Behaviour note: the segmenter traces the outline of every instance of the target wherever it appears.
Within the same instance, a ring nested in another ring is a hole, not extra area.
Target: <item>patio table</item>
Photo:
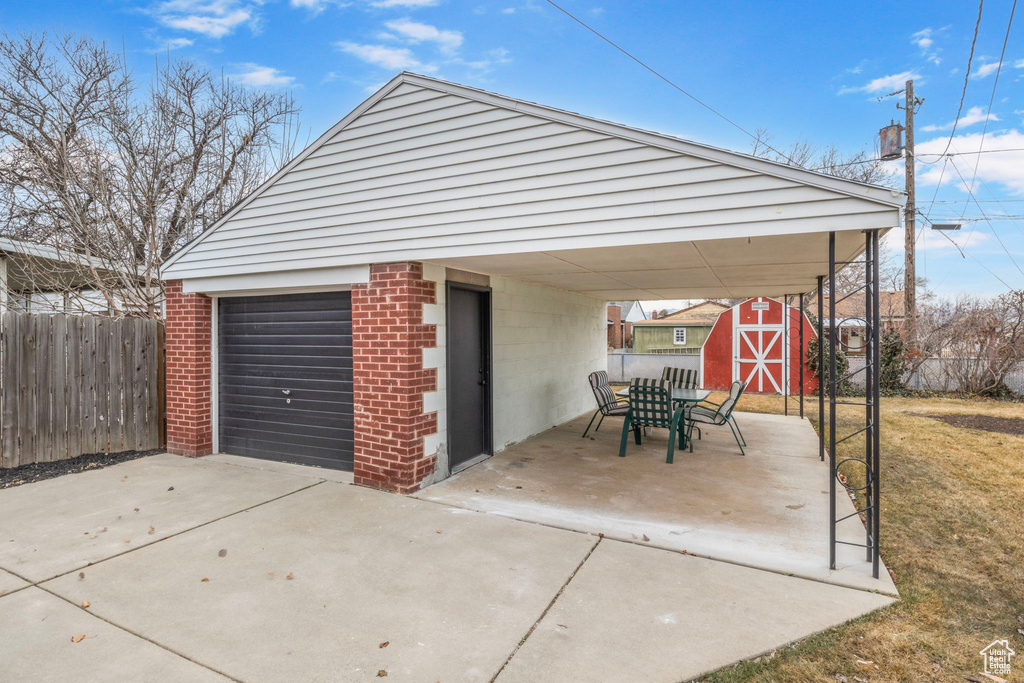
[[[689,413],[692,406],[707,399],[711,392],[710,390],[686,388],[673,386],[671,389],[672,399],[674,403],[684,403],[684,418],[689,421]],[[629,393],[629,388],[627,387],[616,392],[616,396],[623,397],[628,399]]]

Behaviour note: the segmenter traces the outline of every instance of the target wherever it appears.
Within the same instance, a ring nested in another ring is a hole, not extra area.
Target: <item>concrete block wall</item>
[[[594,409],[594,398],[587,380],[589,373],[607,368],[607,302],[564,291],[492,276],[493,337],[494,447],[496,452]]]

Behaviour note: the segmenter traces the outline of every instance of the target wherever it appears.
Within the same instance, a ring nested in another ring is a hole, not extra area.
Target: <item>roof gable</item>
[[[902,196],[887,189],[858,184],[683,140],[586,117],[423,76],[402,73],[349,114],[214,225],[164,264],[164,277],[197,277],[351,265],[392,260],[413,260],[574,247],[599,235],[611,239],[627,231],[643,232],[646,243],[678,239],[664,230],[730,224],[799,224],[822,214],[876,210],[878,227],[892,227],[892,209],[902,204]],[[735,200],[738,192],[750,198],[746,203]]]

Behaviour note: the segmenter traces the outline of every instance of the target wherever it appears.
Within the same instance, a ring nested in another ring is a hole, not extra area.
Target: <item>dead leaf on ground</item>
[[[137,507],[135,507],[134,510],[134,512],[138,513],[141,510]]]
[[[649,542],[650,540],[650,538],[645,534],[642,535],[642,540],[645,542]]]
[[[285,578],[288,580],[292,580],[294,577],[293,573],[290,572]]]
[[[79,579],[82,580],[85,578],[85,574],[84,572],[80,572],[79,575]]]
[[[379,644],[379,648],[384,648],[388,646],[389,645],[389,641],[385,641]]]
[[[796,510],[803,508],[807,504],[800,504],[798,505],[789,505],[785,506],[787,509]]]
[[[435,533],[440,534],[444,533],[440,530],[436,530]]]
[[[84,635],[76,635],[71,637],[71,642],[76,643],[81,642],[86,636]]]
[[[174,487],[172,486],[167,489],[168,493],[169,492],[174,490]]]
[[[226,556],[227,552],[227,550],[226,549],[222,549],[218,552],[218,556],[222,558]]]
[[[89,600],[84,600],[81,604],[81,608],[85,609],[89,608],[91,604]]]
[[[155,531],[155,527],[154,526],[150,526],[148,532],[148,534],[152,535]]]
[[[975,677],[971,676],[965,676],[963,680],[968,681],[971,683],[982,683],[981,680]]]
[[[387,671],[382,669],[383,670],[378,670],[377,675],[377,677],[385,677],[388,675]]]
[[[209,578],[207,577],[205,577],[201,579],[201,582],[209,582]]]
[[[122,517],[123,516],[119,515],[117,517],[118,520],[122,519]]]

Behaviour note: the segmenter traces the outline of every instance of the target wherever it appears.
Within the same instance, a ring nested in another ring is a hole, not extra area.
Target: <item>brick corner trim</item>
[[[167,281],[165,289],[166,323],[166,395],[167,451],[174,454],[196,457],[210,454],[212,449],[211,381],[212,300],[204,295],[183,293],[181,280]]]
[[[437,455],[424,453],[424,436],[437,432],[437,413],[424,414],[423,393],[437,390],[437,369],[423,369],[421,349],[436,346],[436,325],[423,324],[423,305],[436,303],[436,283],[423,279],[422,263],[379,263],[371,266],[369,282],[352,287],[353,379],[354,409],[354,478],[356,484],[406,494],[418,489],[421,481],[435,469]]]

